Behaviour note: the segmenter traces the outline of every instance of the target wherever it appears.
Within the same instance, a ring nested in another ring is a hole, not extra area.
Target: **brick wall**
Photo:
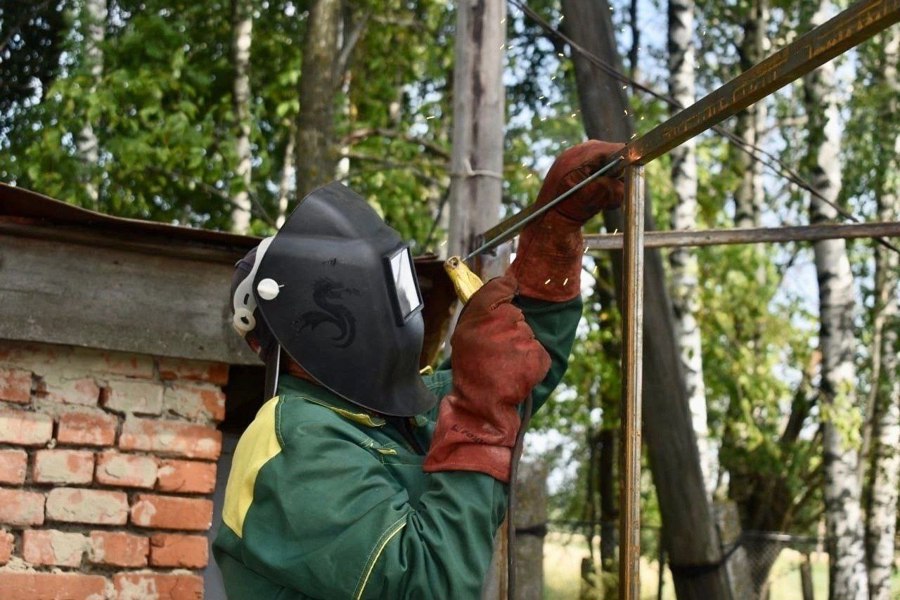
[[[206,535],[212,521],[212,498],[222,438],[215,424],[224,418],[225,398],[222,389],[228,375],[227,365],[0,340],[0,596],[4,600],[37,600],[49,598],[104,600],[197,599],[203,597],[202,572],[209,560]]]

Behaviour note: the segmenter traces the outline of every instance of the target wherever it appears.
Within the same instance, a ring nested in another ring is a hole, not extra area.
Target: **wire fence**
[[[825,538],[790,534],[782,532],[742,531],[735,540],[722,547],[722,562],[714,565],[679,565],[662,551],[662,533],[659,527],[643,526],[641,536],[646,568],[642,578],[641,600],[673,600],[675,596],[672,574],[676,571],[701,571],[722,567],[727,569],[732,585],[733,600],[825,600],[828,596],[828,558]],[[615,582],[615,578],[600,576],[600,525],[583,522],[551,520],[544,531],[555,535],[555,542],[562,544],[585,545],[585,557],[589,554],[585,538],[594,532],[594,552],[596,573],[586,575],[582,564],[580,600],[600,600],[611,597],[610,590],[597,582]],[[607,547],[616,548],[615,541]]]

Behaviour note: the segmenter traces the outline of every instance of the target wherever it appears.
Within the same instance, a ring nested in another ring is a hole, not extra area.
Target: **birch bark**
[[[900,261],[897,253],[875,244],[875,253],[873,362],[874,432],[871,456],[871,487],[867,518],[866,544],[867,548],[869,592],[871,600],[891,600],[891,576],[894,562],[898,491],[900,480],[900,381],[897,353],[900,349],[900,310],[897,305],[900,292]],[[894,140],[886,139],[887,147],[877,153],[883,156],[876,194],[878,205],[878,221],[900,221],[900,149],[900,135],[891,130]],[[898,72],[900,53],[900,32],[888,32],[883,59],[883,80],[887,89],[892,91],[885,115],[896,115],[900,105],[900,78]]]
[[[864,600],[869,597],[865,563],[864,531],[861,508],[861,488],[857,470],[859,457],[857,440],[853,437],[860,427],[857,392],[857,377],[854,356],[857,343],[853,326],[856,309],[853,281],[845,240],[827,240],[814,243],[815,264],[819,288],[821,369],[819,389],[819,403],[823,418],[823,441],[825,476],[824,490],[830,569],[829,597],[833,600]],[[828,63],[804,78],[805,105],[809,121],[808,165],[811,172],[811,185],[818,194],[812,194],[810,202],[810,220],[814,224],[832,221],[837,217],[837,210],[823,199],[836,203],[841,188],[840,131],[838,108],[834,94],[835,67],[833,63]],[[813,27],[825,21],[831,9],[829,1],[821,1],[812,19]]]
[[[85,0],[81,17],[84,40],[84,60],[91,78],[91,88],[88,94],[93,94],[100,82],[103,72],[104,57],[102,47],[105,38],[108,9],[107,0]],[[85,166],[87,175],[84,181],[85,191],[93,203],[95,209],[99,208],[99,186],[96,173],[99,162],[99,141],[89,115],[85,115],[85,119],[81,129],[76,138],[77,152]]]
[[[696,252],[688,248],[676,248],[669,253],[669,260],[673,306],[675,319],[676,339],[679,348],[693,426],[695,433],[706,492],[711,499],[715,490],[718,472],[717,452],[710,438],[707,417],[706,395],[703,374],[701,334],[696,316],[699,309],[697,288],[699,268]],[[683,108],[695,103],[695,54],[692,40],[695,8],[693,0],[669,0],[668,11],[669,93]],[[697,212],[697,166],[695,149],[696,141],[692,139],[669,152],[672,160],[671,177],[677,200],[671,212],[671,226],[673,230],[696,230]]]
[[[232,197],[231,228],[234,233],[245,234],[249,232],[251,216],[250,187],[252,179],[251,128],[252,123],[250,109],[251,98],[250,77],[250,58],[253,26],[252,5],[250,0],[232,0],[232,58],[234,65],[234,77],[232,89],[233,99],[233,107],[236,125],[235,149],[237,161],[236,174],[240,180],[240,188]]]

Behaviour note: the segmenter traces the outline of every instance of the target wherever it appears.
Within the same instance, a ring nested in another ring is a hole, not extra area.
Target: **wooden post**
[[[546,487],[547,471],[546,465],[543,461],[523,462],[519,465],[519,475],[516,483],[517,507],[514,522],[517,532],[514,551],[516,555],[516,600],[541,600],[543,596],[543,549],[547,518],[547,491]]]
[[[501,0],[461,1],[458,7],[454,78],[453,133],[451,165],[449,254],[464,256],[476,248],[480,233],[497,222],[500,215],[502,191],[503,145],[505,91],[501,81],[505,39],[506,4]],[[469,265],[484,278],[500,274],[508,265],[508,255],[482,255],[477,264]]]
[[[502,76],[505,36],[506,3],[502,0],[463,0],[457,4],[457,23],[453,91],[454,95],[450,199],[450,227],[448,245],[448,255],[465,256],[477,247],[480,233],[496,222],[500,214],[502,190],[503,144],[505,97]],[[495,545],[496,551],[491,569],[482,591],[482,597],[491,600],[506,597],[506,530],[499,532]],[[508,255],[484,256],[477,263],[468,265],[485,279],[501,273],[508,264]]]

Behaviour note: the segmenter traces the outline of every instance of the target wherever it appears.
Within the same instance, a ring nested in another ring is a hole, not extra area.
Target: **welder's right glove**
[[[580,294],[580,278],[584,245],[581,228],[589,219],[602,210],[617,208],[624,199],[624,185],[622,181],[602,175],[575,192],[537,220],[524,228],[520,236],[516,257],[508,271],[519,280],[521,294],[527,297],[555,302],[567,301]],[[561,153],[549,170],[536,201],[537,206],[545,205],[580,183],[607,163],[610,157],[622,149],[625,144],[588,140]]]
[[[550,357],[525,321],[523,313],[511,303],[518,285],[513,277],[507,275],[490,281],[474,294],[463,310],[451,340],[453,383],[451,392],[441,400],[435,433],[423,466],[426,472],[463,470],[486,473],[503,482],[509,483],[512,450],[521,421],[517,407],[547,373],[550,366]]]

